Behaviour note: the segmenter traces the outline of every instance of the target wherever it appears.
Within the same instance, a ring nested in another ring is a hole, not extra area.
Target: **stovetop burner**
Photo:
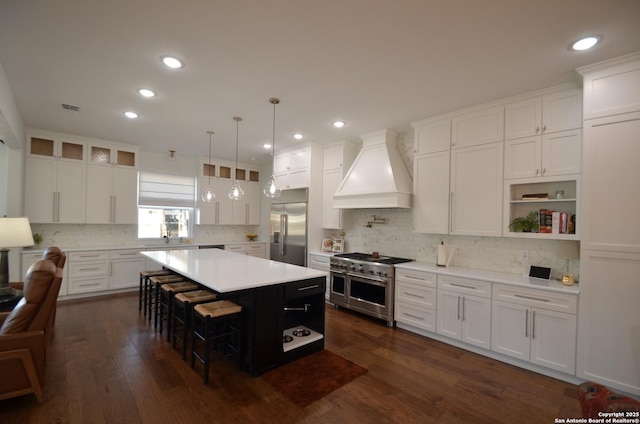
[[[373,254],[368,253],[352,252],[354,253],[349,253],[337,254],[333,257],[342,258],[363,261],[369,262],[373,262],[385,264],[396,264],[413,261],[413,259],[400,258],[387,256],[377,256]]]

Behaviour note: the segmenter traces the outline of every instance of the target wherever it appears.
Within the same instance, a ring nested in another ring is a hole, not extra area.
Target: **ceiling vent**
[[[80,113],[80,107],[73,105],[67,104],[63,104],[61,105],[64,110],[71,112]]]

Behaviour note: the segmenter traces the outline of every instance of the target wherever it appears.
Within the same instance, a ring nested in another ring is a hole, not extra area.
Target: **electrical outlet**
[[[521,259],[524,261],[528,261],[529,259],[529,254],[528,250],[523,250],[521,253]]]

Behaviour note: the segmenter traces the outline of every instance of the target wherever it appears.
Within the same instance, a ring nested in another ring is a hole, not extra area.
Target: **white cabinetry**
[[[502,209],[503,201],[502,197],[503,175],[503,142],[451,150],[451,203],[450,234],[463,235],[492,236],[502,236]]]
[[[467,343],[487,349],[491,347],[491,283],[468,279],[439,275],[437,286],[437,333]]]
[[[492,336],[491,349],[496,352],[569,374],[575,374],[577,296],[567,294],[546,292],[529,289],[495,284],[493,294],[492,321]]]
[[[232,252],[252,256],[256,257],[265,258],[266,252],[266,247],[265,243],[256,243],[254,244],[235,244],[225,245],[224,249]]]
[[[311,268],[327,272],[328,274],[330,271],[330,255],[317,253],[310,253],[308,267]],[[326,284],[325,301],[329,302],[330,290],[330,278],[327,274],[326,280]]]
[[[310,164],[311,148],[309,146],[280,153],[274,157],[274,175],[279,186],[283,189],[288,189],[309,187],[310,179]]]
[[[333,196],[342,181],[344,176],[350,167],[356,155],[356,148],[354,144],[349,142],[342,142],[324,147],[323,187],[322,227],[328,229],[340,229],[343,225],[342,221],[343,213],[341,209],[333,208]]]
[[[500,142],[504,140],[504,106],[494,106],[462,114],[452,118],[451,147],[455,149],[489,143]]]
[[[573,88],[553,93],[521,100],[510,103],[505,106],[505,140],[534,136],[573,129],[582,128],[582,98],[581,89]]]
[[[563,132],[547,134],[539,137],[530,137],[505,141],[505,179],[516,178],[528,178],[559,175],[576,174],[581,173],[582,151],[582,130],[572,130]]]
[[[146,261],[144,257],[140,255],[139,250],[115,250],[109,252],[110,258],[110,280],[109,289],[119,289],[139,286],[139,280],[140,272],[146,270]]]
[[[421,155],[449,150],[451,143],[451,119],[436,119],[417,122],[411,124],[414,128],[414,147],[416,156]]]
[[[87,251],[85,252],[70,252],[68,256],[68,275],[69,279],[68,284],[68,294],[76,294],[108,290],[109,288],[109,251]]]
[[[119,224],[137,224],[137,170],[110,165],[87,165],[87,223],[102,224],[114,223]]]
[[[436,273],[405,269],[396,269],[395,282],[395,300],[394,311],[395,319],[401,328],[405,324],[418,329],[432,332],[436,332]]]
[[[54,138],[42,138],[31,136],[28,141],[25,175],[25,212],[32,223],[85,223],[86,149],[85,143]]]

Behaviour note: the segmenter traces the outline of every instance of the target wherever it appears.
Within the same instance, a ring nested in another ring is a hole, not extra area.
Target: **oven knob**
[[[381,272],[381,275],[386,276],[384,277],[388,276],[388,273],[387,272]]]
[[[363,272],[363,267],[361,264],[358,268],[359,273],[360,272]]]
[[[372,274],[374,274],[374,270],[373,269],[369,269],[369,273]]]
[[[350,269],[353,270],[355,270],[355,266],[353,263],[351,266],[350,264]]]

